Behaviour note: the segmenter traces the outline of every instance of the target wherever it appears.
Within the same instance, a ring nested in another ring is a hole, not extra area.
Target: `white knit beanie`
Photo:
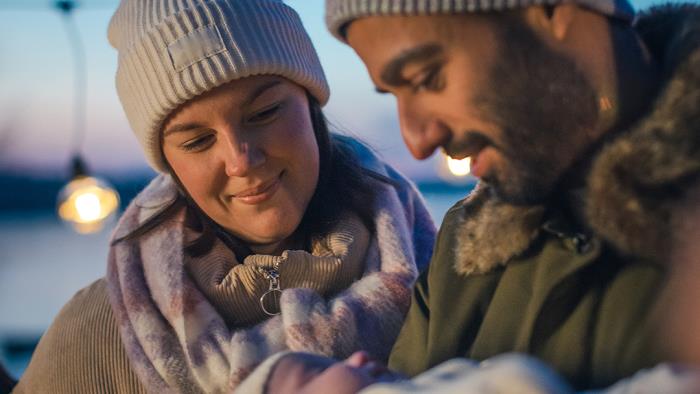
[[[270,74],[283,76],[307,89],[323,105],[328,101],[329,89],[316,52],[296,12],[280,0],[122,0],[109,25],[108,36],[111,45],[118,50],[118,67],[116,75],[117,92],[134,133],[144,149],[148,161],[157,171],[166,172],[166,166],[161,153],[159,133],[164,120],[175,109],[192,98],[233,80],[253,75]]]
[[[346,42],[345,31],[348,24],[358,18],[377,15],[425,15],[501,11],[526,7],[532,5],[553,5],[566,2],[575,3],[602,14],[624,20],[631,21],[634,17],[634,9],[627,0],[326,0],[326,24],[332,34],[342,41]]]

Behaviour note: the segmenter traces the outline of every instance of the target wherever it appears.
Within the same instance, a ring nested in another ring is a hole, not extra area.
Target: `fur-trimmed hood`
[[[689,5],[656,7],[640,15],[635,24],[636,29],[662,67],[664,81],[651,110],[630,129],[607,142],[594,158],[585,191],[585,220],[594,233],[607,241],[622,254],[660,260],[666,255],[674,228],[673,211],[693,184],[698,182],[700,173],[700,7]],[[457,232],[455,270],[461,274],[484,273],[508,262],[511,258],[524,252],[541,231],[542,221],[545,210],[543,206],[517,207],[500,202],[491,196],[488,186],[480,185],[463,203],[463,219]]]

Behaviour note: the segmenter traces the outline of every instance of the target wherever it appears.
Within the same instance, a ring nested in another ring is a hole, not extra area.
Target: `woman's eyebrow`
[[[404,68],[412,63],[423,61],[430,59],[442,54],[443,50],[442,46],[436,43],[428,43],[404,51],[399,54],[388,63],[381,72],[381,80],[386,84],[390,86],[399,86],[407,83],[406,79],[402,76]]]
[[[171,127],[164,131],[163,136],[165,137],[171,134],[179,132],[183,132],[186,131],[203,127],[204,126],[198,123],[184,123],[182,124],[177,124]]]
[[[273,80],[265,83],[253,90],[243,102],[241,106],[244,107],[249,105],[257,99],[261,95],[266,91],[276,86],[281,84],[281,80]]]

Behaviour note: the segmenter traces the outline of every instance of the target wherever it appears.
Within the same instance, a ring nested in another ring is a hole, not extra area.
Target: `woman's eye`
[[[206,134],[187,141],[181,145],[182,149],[186,151],[201,151],[205,149],[212,144],[215,138],[213,134]]]
[[[277,114],[281,108],[281,104],[278,103],[271,106],[267,107],[262,110],[257,112],[248,118],[248,123],[262,123],[269,120],[273,119]]]
[[[422,91],[429,91],[436,92],[440,90],[445,86],[441,77],[441,68],[438,66],[434,66],[427,69],[422,73],[418,77],[417,82],[413,84],[413,89],[415,93]]]

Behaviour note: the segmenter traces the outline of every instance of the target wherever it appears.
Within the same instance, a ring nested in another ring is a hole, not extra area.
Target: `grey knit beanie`
[[[627,0],[326,0],[326,24],[331,33],[342,41],[346,42],[345,31],[347,24],[358,18],[376,15],[422,15],[449,14],[496,11],[502,11],[536,5],[552,5],[567,2],[575,3],[602,14],[629,21],[634,18],[634,9]]]
[[[111,44],[118,52],[118,67],[116,75],[117,92],[129,122],[144,150],[148,161],[157,171],[166,172],[166,166],[161,153],[159,132],[166,117],[179,106],[194,97],[233,80],[253,75],[270,74],[282,76],[304,87],[323,105],[329,98],[329,89],[316,52],[296,12],[280,0],[122,0],[109,24],[108,37]]]

